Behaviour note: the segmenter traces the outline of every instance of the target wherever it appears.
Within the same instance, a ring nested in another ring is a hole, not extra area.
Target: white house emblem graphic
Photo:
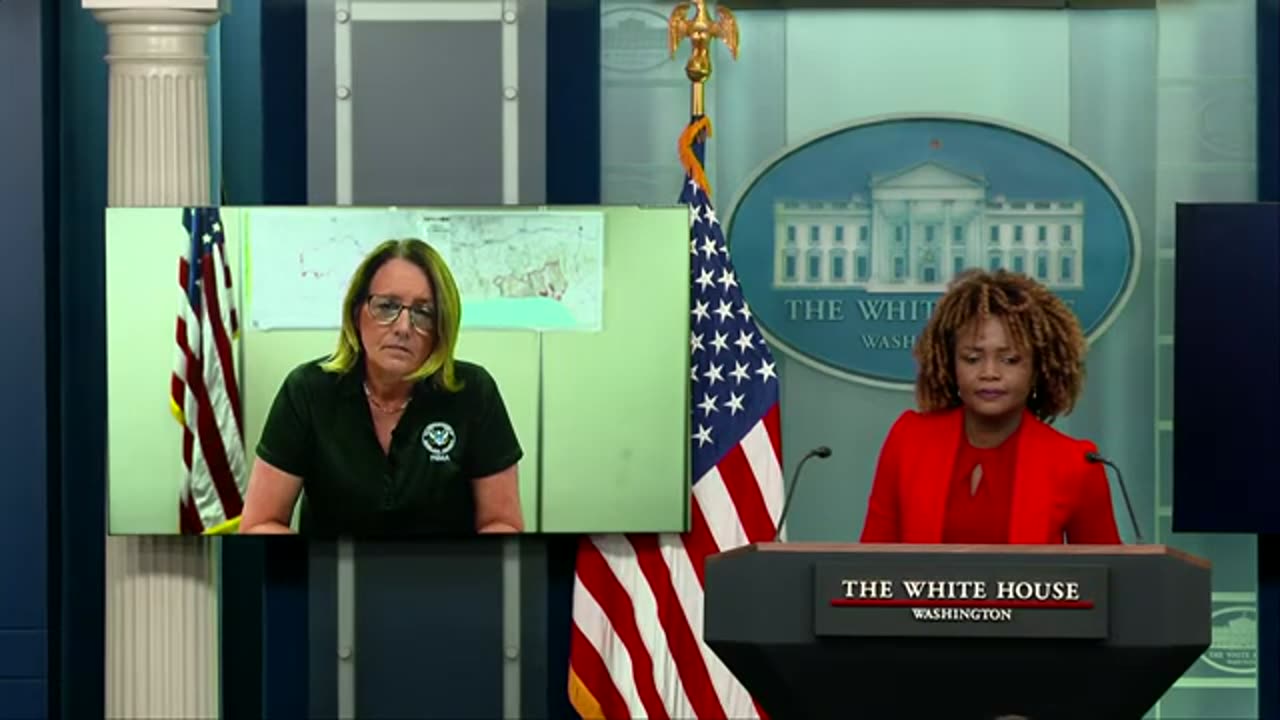
[[[1010,201],[1001,195],[991,195],[985,177],[966,174],[931,161],[869,179],[869,197],[857,193],[846,201],[782,200],[774,203],[774,290],[826,290],[855,289],[873,293],[942,292],[953,276],[967,268],[1005,269],[1028,274],[1054,290],[1082,290],[1085,202],[1071,197]]]
[[[825,132],[762,163],[729,214],[726,235],[733,252],[737,279],[767,342],[803,364],[842,379],[901,390],[913,388],[918,367],[912,352],[939,299],[958,275],[973,270],[1005,270],[1028,276],[1062,299],[1078,318],[1089,343],[1106,331],[1133,291],[1139,271],[1140,244],[1136,219],[1112,180],[1072,148],[993,121],[952,116],[902,115],[869,119]]]
[[[430,454],[432,461],[445,462],[449,460],[449,453],[454,447],[456,443],[456,434],[453,428],[448,423],[438,421],[427,424],[422,433],[422,441],[424,446]]]
[[[1245,675],[1256,674],[1258,657],[1257,634],[1257,608],[1246,606],[1236,606],[1219,609],[1213,612],[1212,643],[1210,649],[1203,654],[1202,660],[1211,667],[1222,672],[1237,675]]]

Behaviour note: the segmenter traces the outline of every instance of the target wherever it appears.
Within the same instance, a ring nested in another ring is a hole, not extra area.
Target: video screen
[[[108,465],[110,535],[275,534],[349,538],[524,533],[682,532],[688,529],[690,494],[689,238],[686,207],[503,207],[485,208],[257,207],[112,208],[107,210]]]

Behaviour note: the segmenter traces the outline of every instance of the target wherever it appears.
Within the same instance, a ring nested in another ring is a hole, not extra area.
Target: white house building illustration
[[[1055,199],[1009,201],[1002,196],[989,197],[986,178],[964,174],[934,162],[925,162],[887,175],[873,176],[869,182],[870,200],[859,194],[841,202],[781,201],[774,204],[774,287],[780,289],[860,289],[872,292],[940,292],[958,272],[971,267],[1000,268],[1027,274],[1054,289],[1080,289],[1083,284],[1083,200]]]
[[[1219,670],[1238,675],[1249,675],[1257,672],[1258,649],[1256,616],[1243,615],[1232,618],[1224,624],[1216,617],[1212,629],[1212,645],[1202,658],[1206,663]],[[1218,610],[1216,614],[1240,612],[1234,609]]]

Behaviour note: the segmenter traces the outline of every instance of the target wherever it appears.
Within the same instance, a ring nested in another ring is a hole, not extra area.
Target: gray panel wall
[[[503,117],[501,25],[496,22],[457,22],[355,23],[351,33],[352,87],[353,140],[353,204],[486,203],[502,203]]]
[[[307,7],[308,198],[311,205],[479,205],[513,201],[534,205],[545,200],[545,6],[543,1],[440,3],[425,1],[390,3],[311,0]],[[545,690],[543,663],[521,661],[546,654],[546,556],[537,538],[527,537],[514,546],[500,539],[444,542],[356,543],[347,560],[332,545],[312,545],[310,584],[311,711],[314,716],[495,718],[540,716]]]
[[[501,106],[507,100],[501,80],[500,21],[360,21],[360,6],[380,3],[341,2],[337,0],[309,0],[307,39],[308,83],[308,198],[311,205],[337,203],[336,122],[339,88],[335,72],[335,33],[340,9],[350,8],[352,77],[347,86],[355,127],[353,152],[357,176],[354,182],[354,204],[418,204],[435,203],[490,204],[501,201]],[[545,48],[546,10],[544,0],[516,0],[505,5],[514,9],[517,32],[518,174],[520,204],[541,203],[545,196],[546,53]],[[402,4],[429,8],[440,3],[417,0]],[[473,0],[468,5],[485,6],[487,0]]]

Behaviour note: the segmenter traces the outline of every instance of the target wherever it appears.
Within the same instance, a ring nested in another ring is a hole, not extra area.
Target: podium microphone
[[[1143,544],[1142,535],[1120,470],[1114,463],[1099,454],[1095,452],[1088,452],[1085,456],[1087,461],[1091,463],[1099,463],[1109,467],[1115,472],[1117,483],[1121,490],[1125,505],[1131,520],[1135,534],[1137,544]]]
[[[801,470],[809,459],[816,457],[825,459],[831,456],[832,452],[830,448],[825,446],[819,446],[809,451],[800,461],[793,472],[790,488],[785,499],[783,508],[778,521],[774,542],[778,542],[781,536],[786,516],[790,508],[793,495],[796,489]]]

